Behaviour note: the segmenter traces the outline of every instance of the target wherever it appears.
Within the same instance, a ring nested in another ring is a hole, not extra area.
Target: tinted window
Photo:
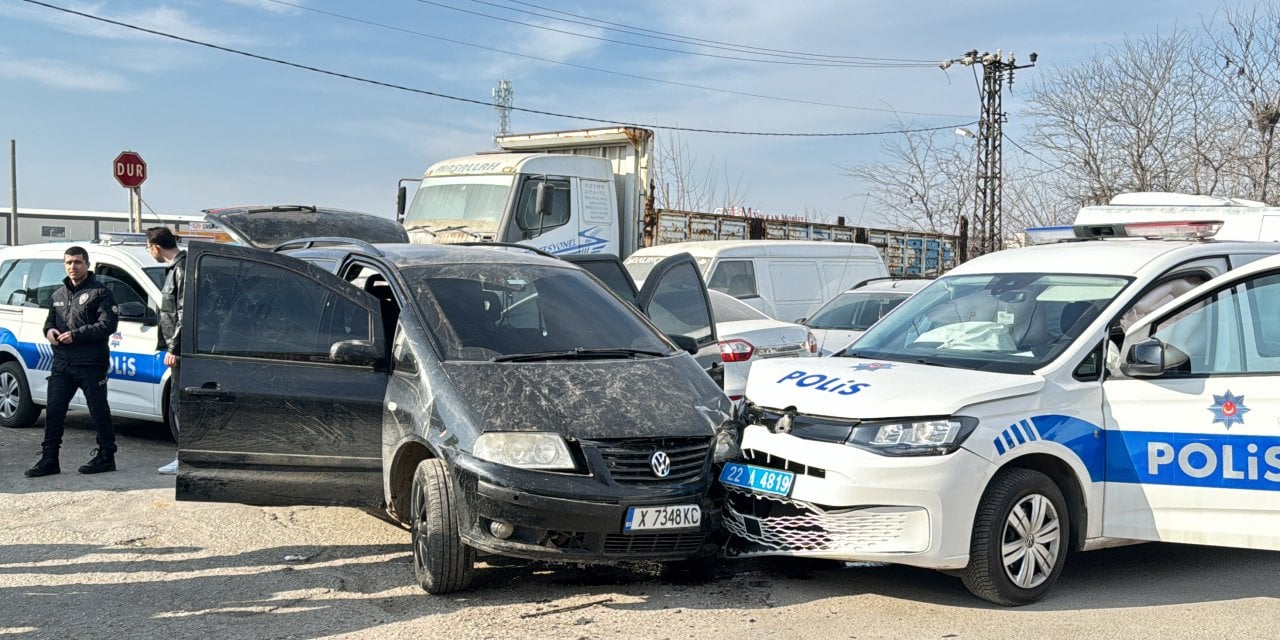
[[[687,263],[677,265],[664,275],[648,307],[648,316],[664,333],[684,335],[696,339],[700,345],[711,343],[712,323],[699,276],[693,264]]]
[[[135,279],[122,269],[102,263],[97,263],[94,269],[96,279],[105,287],[112,292],[114,300],[118,304],[129,302],[139,302],[146,306],[147,298],[145,291],[139,285]]]
[[[635,310],[611,295],[585,273],[574,267],[511,263],[457,264],[406,268],[401,271],[426,321],[432,338],[447,360],[486,360],[501,355],[570,351],[577,349],[633,349],[670,353],[672,348],[644,322]]]
[[[331,345],[340,340],[372,339],[372,314],[353,300],[320,285],[306,275],[270,264],[232,260],[207,255],[200,266],[197,297],[201,306],[196,311],[196,351],[203,354],[311,361],[327,361]]]
[[[1203,375],[1228,373],[1280,373],[1280,331],[1275,320],[1280,312],[1280,274],[1268,274],[1249,280],[1245,285],[1216,292],[1198,300],[1172,316],[1153,326],[1152,336],[1166,343],[1166,372],[1175,375]]]
[[[754,266],[753,262],[749,260],[726,260],[717,264],[708,284],[708,288],[720,291],[736,298],[746,298],[758,296]]]

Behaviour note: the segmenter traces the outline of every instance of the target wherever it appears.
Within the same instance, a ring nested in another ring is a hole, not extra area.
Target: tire
[[[20,363],[13,361],[0,364],[0,425],[9,428],[24,428],[32,426],[43,410],[32,401],[26,375]]]
[[[163,421],[168,429],[172,439],[175,444],[179,444],[179,434],[177,421],[174,418],[171,405],[171,397],[170,388],[167,384],[161,393],[163,393],[162,402],[162,411]],[[175,384],[172,379],[169,384]]]
[[[414,474],[411,502],[411,530],[415,576],[419,585],[430,594],[442,594],[463,590],[469,586],[474,573],[475,551],[463,543],[459,534],[459,515],[454,488],[450,483],[444,462],[439,459],[428,459],[419,464]]]
[[[1009,606],[1025,605],[1041,600],[1061,574],[1069,544],[1070,521],[1064,498],[1058,486],[1045,474],[1030,469],[1014,468],[998,473],[984,493],[976,514],[971,541],[969,563],[962,573],[963,583],[974,595],[994,603]]]

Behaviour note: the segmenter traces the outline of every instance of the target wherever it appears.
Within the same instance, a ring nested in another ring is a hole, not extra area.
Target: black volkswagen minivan
[[[177,499],[267,505],[352,505],[381,510],[411,529],[417,582],[431,594],[467,588],[478,553],[580,563],[686,559],[715,549],[708,536],[719,527],[719,505],[712,495],[714,465],[738,453],[730,402],[690,353],[717,348],[704,284],[691,258],[678,256],[652,273],[636,301],[624,301],[588,273],[568,262],[527,252],[473,246],[380,244],[328,239],[280,251],[207,243],[189,247],[179,386],[181,426]]]

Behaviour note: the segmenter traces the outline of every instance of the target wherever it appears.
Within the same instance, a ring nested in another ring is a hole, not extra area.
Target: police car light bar
[[[1173,240],[1200,240],[1212,238],[1222,226],[1222,221],[1152,221],[1106,224],[1097,224],[1077,225],[1074,229],[1078,238],[1139,238]]]
[[[1032,227],[1024,230],[1027,243],[1032,245],[1053,243],[1070,240],[1074,240],[1078,238],[1072,225],[1058,225],[1056,226]]]
[[[1201,240],[1213,237],[1222,226],[1222,221],[1177,221],[1173,222],[1153,222],[1127,223],[1123,225],[1126,237],[1142,237],[1152,239],[1179,240]]]

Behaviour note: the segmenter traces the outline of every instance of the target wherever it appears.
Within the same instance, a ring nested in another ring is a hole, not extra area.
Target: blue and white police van
[[[118,330],[109,339],[111,359],[108,381],[108,399],[113,415],[167,422],[169,370],[165,363],[157,322],[161,288],[166,267],[149,255],[144,242],[136,239],[122,240],[106,237],[94,242],[63,242],[10,247],[0,250],[0,425],[7,427],[28,427],[37,421],[47,401],[47,381],[53,362],[52,350],[43,330],[54,292],[66,277],[62,254],[72,245],[82,245],[89,254],[90,266],[97,279],[113,293],[119,312]],[[83,395],[77,391],[71,408],[85,408]]]
[[[1280,256],[1280,243],[1213,240],[1220,222],[1185,222],[1105,223],[1039,230],[1045,234],[1069,234],[1075,241],[1005,250],[967,261],[913,296],[833,358],[761,361],[749,373],[742,459],[726,466],[720,478],[727,491],[725,523],[732,535],[730,553],[898,563],[955,572],[976,596],[1013,606],[1041,600],[1061,573],[1067,553],[1141,540],[1280,550]]]

